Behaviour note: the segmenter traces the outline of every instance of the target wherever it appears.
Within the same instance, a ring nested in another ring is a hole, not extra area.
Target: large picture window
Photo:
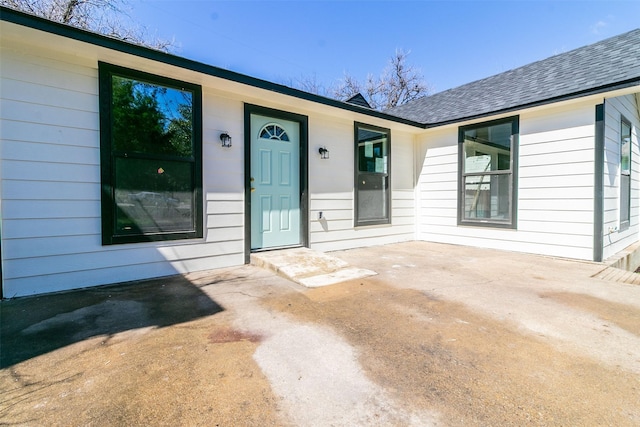
[[[389,129],[356,123],[355,128],[355,225],[359,226],[390,223],[390,192],[389,187],[391,142]]]
[[[516,196],[515,191],[517,174],[518,116],[484,123],[462,127],[459,131],[459,197],[458,220],[459,224],[472,225],[485,225],[516,228]]]
[[[620,230],[628,229],[630,224],[631,181],[631,123],[622,117],[621,121],[620,144],[620,226]]]
[[[169,240],[202,237],[201,154],[201,90],[200,86],[100,63],[100,78],[101,168],[102,192],[102,228],[103,244],[127,243],[155,240]]]

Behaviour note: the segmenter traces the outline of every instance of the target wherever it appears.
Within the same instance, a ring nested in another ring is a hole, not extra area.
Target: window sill
[[[357,230],[361,229],[376,228],[387,227],[391,227],[392,225],[391,221],[386,221],[384,222],[374,222],[363,224],[355,224],[353,228]]]
[[[458,221],[458,226],[467,227],[471,227],[478,228],[476,227],[487,228],[491,228],[511,230],[517,230],[516,224],[508,223],[504,223],[488,221]]]

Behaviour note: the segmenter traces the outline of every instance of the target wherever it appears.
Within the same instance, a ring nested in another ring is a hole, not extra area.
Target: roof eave
[[[515,105],[504,109],[488,111],[483,113],[435,122],[421,122],[314,94],[214,66],[150,48],[74,27],[45,19],[40,17],[0,6],[0,20],[101,47],[211,76],[220,78],[253,87],[320,104],[418,128],[427,129],[514,112],[521,110],[621,89],[633,86],[640,85],[640,76],[628,80],[527,103]]]
[[[433,128],[484,118],[505,114],[546,105],[585,97],[623,89],[636,86],[640,86],[640,76],[623,81],[570,93],[523,104],[520,104],[502,109],[489,111],[475,115],[465,116],[458,118],[443,121],[426,123],[423,125],[425,129]]]
[[[121,40],[67,25],[5,7],[0,6],[0,20],[71,39],[150,60],[182,68],[261,89],[324,105],[402,124],[420,128],[425,128],[424,124],[419,122],[318,95],[235,72],[143,46],[126,42]]]

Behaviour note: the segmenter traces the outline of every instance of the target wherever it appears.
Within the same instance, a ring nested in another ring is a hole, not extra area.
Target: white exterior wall
[[[603,258],[605,259],[638,241],[640,229],[639,225],[640,205],[640,151],[638,145],[640,129],[640,105],[638,100],[640,93],[605,99],[605,128],[604,137],[605,151],[604,176],[604,197]],[[632,148],[630,221],[629,228],[625,230],[620,231],[620,142],[621,116],[631,122],[632,132]]]
[[[306,115],[309,119],[309,226],[311,247],[320,250],[331,250],[415,239],[413,192],[413,151],[413,134],[400,130],[403,126],[245,86],[204,75],[64,39],[32,37],[33,42],[7,37],[2,38],[0,69],[0,152],[3,291],[5,298],[80,288],[243,264],[245,259],[244,196],[244,102]],[[203,85],[203,239],[102,246],[101,234],[99,101],[98,86],[98,60],[113,64]],[[354,228],[353,159],[354,120],[391,128],[392,148],[391,182],[392,186],[392,225]],[[224,130],[233,136],[233,148],[222,148],[218,138]],[[316,150],[322,144],[332,151],[330,160],[320,160]],[[324,220],[318,221],[318,211],[323,211]]]
[[[55,36],[50,37],[3,23],[0,69],[0,209],[3,291],[6,298],[113,283],[242,264],[245,258],[244,102],[307,116],[309,127],[309,243],[312,249],[327,251],[419,239],[591,260],[593,256],[595,105],[603,99],[575,100],[520,112],[517,229],[457,226],[458,180],[458,127],[464,123],[425,130],[323,105]],[[200,239],[102,246],[101,230],[98,65],[100,61],[203,85],[203,175],[204,237]],[[604,253],[605,258],[638,240],[640,229],[640,151],[638,147],[640,93],[605,100]],[[355,228],[354,187],[354,125],[355,121],[391,129],[391,224]],[[631,227],[623,232],[608,233],[609,228],[619,227],[619,145],[620,113],[633,123]],[[221,148],[218,135],[224,131],[233,135],[233,148]],[[317,150],[322,145],[330,150],[330,160],[320,160]]]
[[[5,45],[2,49],[1,75],[2,205],[2,244],[4,297],[11,297],[140,279],[239,264],[244,260],[243,195],[244,188],[243,165],[242,137],[234,140],[240,146],[233,150],[223,150],[217,142],[222,122],[225,130],[241,135],[243,111],[242,103],[216,97],[203,87],[203,142],[204,240],[101,246],[100,166],[97,61],[32,48],[12,48]]]
[[[549,107],[521,113],[520,118],[517,229],[457,225],[458,177],[458,125],[424,133],[420,139],[418,152],[419,170],[418,196],[419,200],[419,239],[423,240],[584,259],[593,259],[593,243],[595,103],[574,103],[564,107]]]
[[[414,176],[412,167],[413,161],[413,135],[391,129],[391,164],[390,168],[391,200],[391,224],[360,227],[354,227],[355,220],[354,177],[354,121],[320,116],[311,116],[309,120],[309,128],[310,222],[310,248],[318,250],[327,251],[413,240],[415,236]],[[330,151],[330,160],[320,160],[317,153],[320,146],[326,146]],[[373,119],[365,122],[369,124],[384,126]],[[322,219],[318,218],[322,211]]]

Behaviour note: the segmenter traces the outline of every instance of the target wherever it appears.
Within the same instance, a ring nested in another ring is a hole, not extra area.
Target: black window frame
[[[101,179],[102,244],[106,245],[160,241],[198,239],[203,237],[203,202],[202,179],[202,89],[199,85],[102,62],[98,63],[99,79],[100,146]],[[135,157],[141,160],[162,158],[168,161],[192,164],[191,192],[193,211],[192,228],[187,230],[146,232],[142,231],[126,233],[118,233],[115,223],[117,206],[115,202],[115,160],[117,156],[125,158],[134,156],[127,153],[114,152],[112,138],[112,82],[114,76],[192,93],[192,137],[193,149],[192,156],[185,157],[152,155],[141,153],[135,153]]]
[[[632,150],[632,126],[630,121],[623,116],[621,116],[620,123],[620,195],[619,230],[622,231],[626,230],[630,227],[631,205],[631,194],[632,164],[633,159]],[[629,130],[629,159],[628,170],[623,169],[623,154],[622,149],[624,141],[623,128],[626,124]]]
[[[356,227],[376,225],[384,225],[391,224],[391,163],[392,141],[390,129],[359,122],[354,122],[354,223]],[[361,174],[359,160],[359,129],[369,130],[386,134],[387,144],[387,157],[386,164],[387,170],[384,177],[386,186],[384,193],[385,202],[384,217],[375,219],[360,219],[359,216],[360,211],[359,206],[360,199],[359,192],[360,176]]]
[[[457,195],[458,201],[457,224],[460,226],[472,226],[498,228],[517,229],[517,214],[518,210],[517,205],[519,142],[519,115],[507,117],[468,125],[459,127],[458,136],[458,190]],[[505,169],[493,170],[487,173],[469,173],[465,172],[465,131],[504,124],[511,123],[510,164],[510,169]],[[465,203],[465,178],[469,176],[479,176],[482,175],[510,175],[509,184],[509,220],[499,220],[488,218],[478,218],[472,219],[464,217]]]

